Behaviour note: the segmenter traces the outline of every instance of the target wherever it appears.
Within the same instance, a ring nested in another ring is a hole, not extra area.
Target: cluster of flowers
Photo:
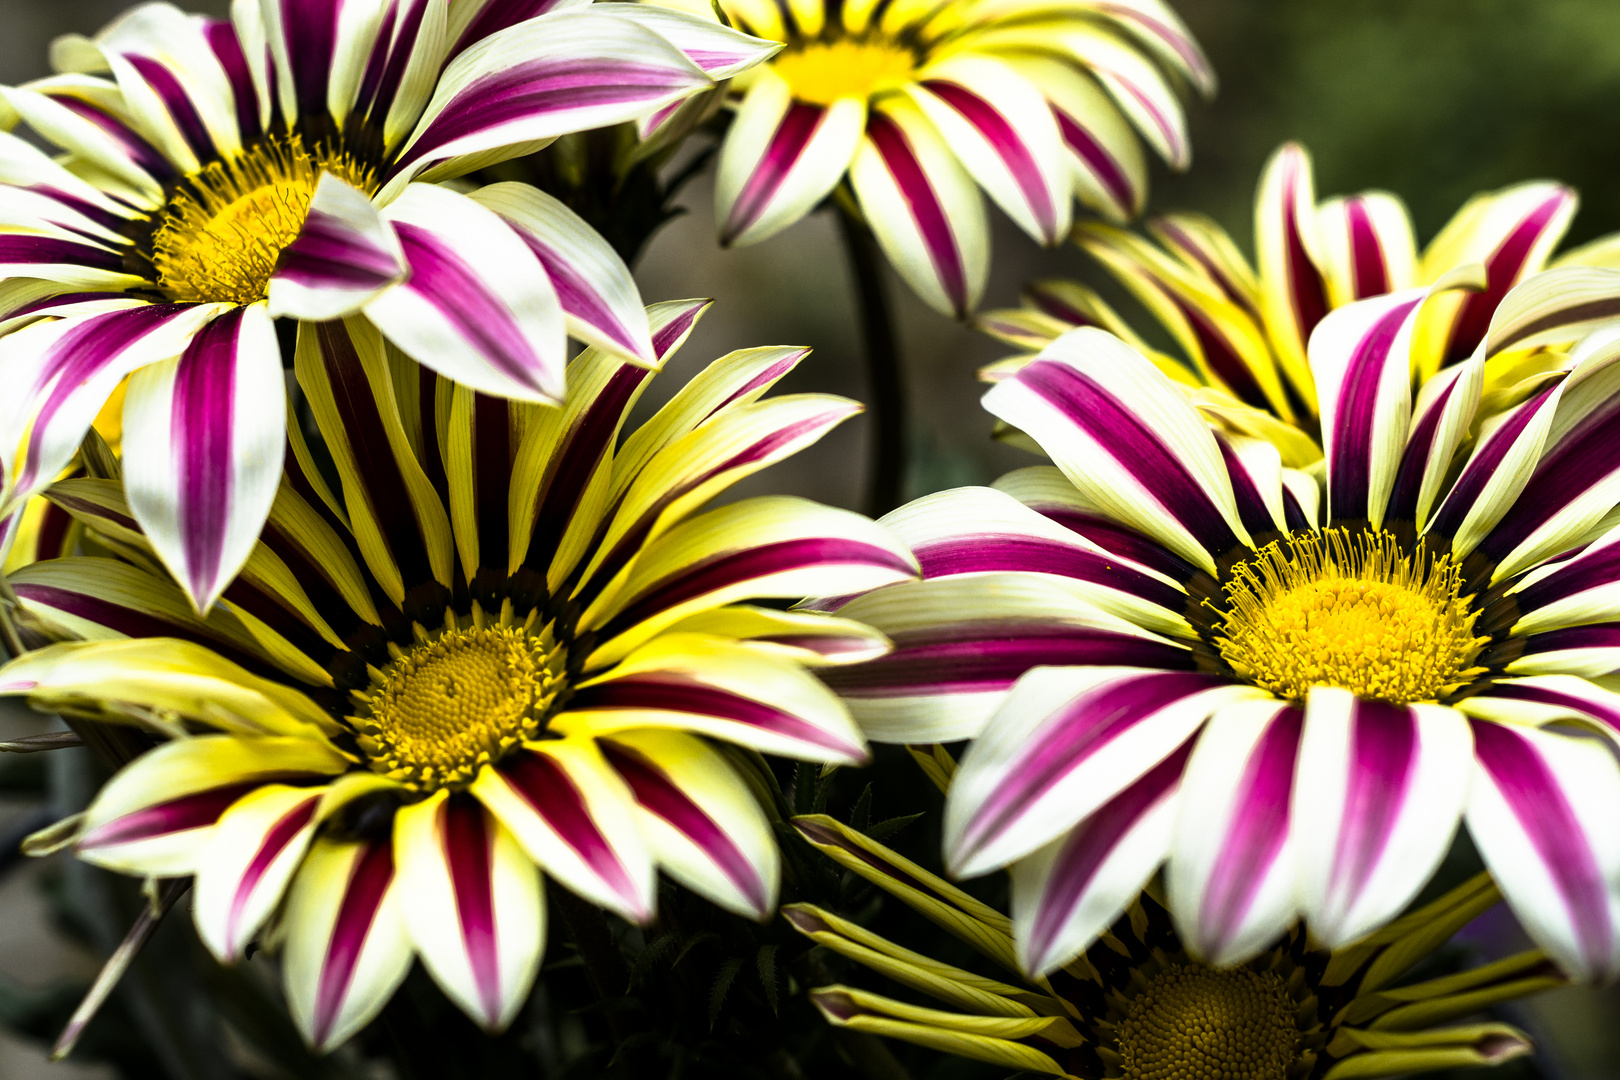
[[[915,908],[1021,980],[1001,983],[897,946],[837,913],[800,902],[782,914],[811,940],[948,1004],[946,1012],[839,985],[813,991],[828,1021],[1053,1076],[1366,1077],[1509,1058],[1529,1044],[1503,1023],[1445,1024],[1546,986],[1620,976],[1620,517],[1620,277],[1610,242],[1552,257],[1576,205],[1564,186],[1530,183],[1473,199],[1420,255],[1400,201],[1380,192],[1318,202],[1304,150],[1285,146],[1267,166],[1256,201],[1256,269],[1207,218],[1174,215],[1128,230],[1145,199],[1144,141],[1177,168],[1189,160],[1178,90],[1214,88],[1198,46],[1159,0],[737,0],[677,7],[547,0],[238,0],[228,23],[152,3],[52,50],[58,75],[0,92],[0,120],[58,148],[0,132],[0,618],[8,653],[0,691],[69,718],[81,735],[124,724],[143,739],[86,809],[29,842],[134,876],[193,880],[196,932],[223,963],[278,948],[291,1015],[314,1049],[337,1047],[378,1015],[415,961],[485,1030],[505,1029],[529,995],[545,945],[544,877],[631,922],[653,917],[658,870],[721,908],[759,921],[776,917],[778,837],[747,776],[751,751],[829,765],[864,764],[869,741],[909,744],[945,794],[944,864],[958,878],[1011,868],[1010,916],[826,816],[796,820],[802,839]],[[715,183],[722,244],[763,240],[830,200],[940,312],[971,314],[989,275],[983,192],[1039,243],[1076,239],[1158,319],[1184,356],[1159,353],[1085,285],[1046,281],[977,323],[1021,351],[982,372],[1003,437],[1050,459],[985,486],[931,494],[876,520],[795,498],[762,496],[711,506],[731,485],[817,441],[860,406],[825,394],[768,395],[806,350],[751,348],[717,359],[632,432],[625,423],[650,379],[690,335],[707,301],[644,304],[624,262],[578,215],[531,184],[481,182],[480,171],[577,132],[630,123],[642,145],[671,145],[729,115]],[[1538,949],[1454,977],[1396,986],[1413,964],[1502,897]],[[1465,824],[1489,874],[1410,912]],[[1115,223],[1071,222],[1076,201]]]

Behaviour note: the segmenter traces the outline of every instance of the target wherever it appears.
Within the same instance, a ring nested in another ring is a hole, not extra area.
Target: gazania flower
[[[1174,339],[1186,361],[1165,357],[1160,366],[1183,382],[1207,416],[1236,433],[1275,441],[1289,466],[1302,467],[1320,458],[1320,405],[1305,353],[1311,333],[1329,312],[1361,299],[1448,280],[1471,285],[1429,304],[1415,332],[1411,359],[1420,378],[1468,358],[1483,341],[1492,315],[1510,289],[1545,266],[1577,207],[1574,191],[1553,182],[1531,182],[1476,196],[1464,205],[1420,255],[1406,208],[1397,197],[1378,191],[1317,201],[1309,155],[1293,142],[1275,152],[1262,174],[1255,201],[1255,270],[1221,226],[1198,214],[1171,214],[1150,223],[1155,242],[1104,224],[1080,224],[1074,238],[1123,283]],[[1074,326],[1100,326],[1149,351],[1104,300],[1078,282],[1049,281],[1030,285],[1023,309],[986,313],[979,324],[995,336],[1033,351]],[[1487,374],[1493,379],[1513,365],[1499,362]],[[993,378],[1009,365],[986,370]]]
[[[956,0],[935,4],[847,4],[808,0],[783,6],[767,0],[723,0],[719,7],[734,26],[787,47],[736,85],[741,97],[720,156],[715,211],[723,244],[761,241],[802,218],[847,177],[857,203],[891,262],[921,298],[943,313],[959,315],[977,304],[990,261],[988,230],[977,185],[1036,241],[1054,245],[1068,234],[1074,196],[1115,221],[1140,211],[1148,177],[1137,133],[1178,169],[1191,158],[1174,78],[1212,93],[1215,79],[1198,46],[1172,11],[1158,0],[1048,4],[1026,0]],[[708,2],[675,0],[674,6],[707,13]]]
[[[652,914],[655,865],[722,906],[762,919],[773,909],[779,859],[763,812],[714,740],[818,762],[861,762],[865,743],[843,707],[804,667],[880,654],[885,640],[855,623],[738,603],[854,582],[871,587],[913,577],[915,562],[883,529],[855,514],[789,498],[756,497],[696,512],[727,486],[812,442],[859,407],[821,394],[759,399],[805,352],[754,348],[719,359],[615,450],[619,430],[649,372],[593,349],[570,364],[567,407],[518,406],[447,382],[396,382],[379,334],[363,319],[302,328],[298,368],[341,484],[331,491],[296,441],[264,539],[210,616],[197,617],[173,584],[142,569],[144,541],[109,481],[65,481],[50,496],[136,561],[76,557],[24,567],[11,580],[29,614],[45,628],[87,639],[34,651],[0,670],[0,692],[106,719],[156,716],[174,738],[134,761],[108,783],[85,813],[73,846],[82,859],[134,875],[196,876],[195,920],[203,941],[227,962],[257,938],[284,943],[286,988],[295,1020],[318,1049],[341,1043],[377,1013],[418,955],[452,999],[489,1030],[505,1027],[525,998],[542,952],[541,870],[585,898],[637,921]],[[652,338],[660,361],[684,338],[703,304],[686,301],[653,309]]]
[[[891,635],[891,656],[829,674],[873,739],[919,743],[975,738],[951,787],[944,833],[949,868],[970,876],[1013,865],[1013,915],[1027,969],[1047,973],[1088,947],[1167,857],[1168,905],[1189,951],[1214,965],[1248,961],[1302,914],[1314,939],[1335,948],[1375,930],[1406,907],[1448,849],[1462,817],[1508,902],[1537,942],[1573,976],[1604,978],[1620,973],[1620,766],[1602,741],[1620,738],[1620,698],[1592,680],[1620,668],[1617,541],[1609,511],[1620,501],[1620,403],[1615,330],[1599,330],[1519,405],[1475,427],[1486,354],[1572,335],[1576,321],[1620,312],[1620,274],[1573,267],[1540,274],[1504,299],[1484,347],[1411,392],[1409,352],[1430,291],[1407,290],[1340,308],[1314,330],[1310,357],[1327,450],[1321,480],[1283,467],[1274,445],[1213,431],[1171,380],[1121,340],[1091,327],[1069,332],[985,396],[987,409],[1043,446],[1057,466],[1018,470],[991,489],[961,489],[920,499],[885,520],[916,552],[927,580],[860,597],[838,609]]]
[[[1342,1080],[1408,1075],[1461,1066],[1501,1064],[1531,1051],[1527,1036],[1499,1022],[1450,1023],[1495,1005],[1564,984],[1551,963],[1536,950],[1455,974],[1414,982],[1400,980],[1461,927],[1500,899],[1486,875],[1480,875],[1364,941],[1332,952],[1312,944],[1298,925],[1244,965],[1216,969],[1188,955],[1155,891],[1134,896],[1106,938],[1048,977],[1029,979],[1016,969],[1010,921],[1002,914],[870,839],[824,816],[794,819],[800,833],[837,862],[896,897],[1008,971],[1016,981],[1001,982],[917,953],[811,904],[787,905],[782,915],[815,943],[945,1005],[918,1005],[852,986],[834,985],[811,990],[812,999],[829,1022],[1009,1068],[1071,1078]]]
[[[622,121],[703,90],[770,53],[772,46],[707,22],[626,5],[568,6],[533,19],[551,3],[439,3],[428,0],[243,0],[233,24],[185,14],[166,3],[135,7],[94,38],[64,37],[52,51],[59,74],[24,87],[0,88],[0,126],[24,123],[65,153],[54,159],[14,135],[0,134],[0,332],[0,467],[0,517],[57,476],[109,395],[134,371],[124,412],[131,508],[157,552],[201,610],[207,609],[247,557],[276,490],[285,438],[282,364],[272,317],[324,321],[362,313],[395,350],[478,391],[526,402],[561,401],[567,332],[644,364],[654,362],[644,314],[627,269],[580,219],[537,191],[506,185],[470,197],[431,183],[528,150],[565,133]]]

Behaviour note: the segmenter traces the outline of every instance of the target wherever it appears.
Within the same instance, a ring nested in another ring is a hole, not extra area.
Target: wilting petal
[[[869,114],[865,135],[851,165],[851,181],[868,223],[895,269],[928,304],[944,314],[961,317],[976,306],[987,278],[989,259],[989,234],[981,199],[972,181],[933,125],[909,99],[891,98]]]
[[[481,772],[470,790],[515,837],[522,849],[548,874],[579,895],[635,921],[646,921],[653,912],[655,879],[654,856],[642,834],[632,793],[588,739],[568,738],[527,745],[526,749]]]
[[[1167,877],[1169,906],[1180,936],[1194,954],[1214,966],[1241,963],[1257,954],[1287,929],[1297,915],[1296,854],[1302,841],[1289,812],[1303,724],[1303,709],[1274,701],[1241,702],[1218,711],[1199,740],[1182,781],[1179,813]]]
[[[721,223],[720,238],[723,245],[744,245],[765,239],[799,220],[825,198],[846,172],[857,149],[867,117],[866,101],[857,97],[845,97],[825,106],[793,100],[787,82],[767,68],[753,80],[723,144],[715,185],[716,220]]]
[[[489,154],[570,133],[626,121],[710,87],[713,81],[674,46],[650,30],[582,9],[558,11],[497,32],[462,51],[447,66],[382,195],[384,201],[399,190],[403,181],[433,166],[436,172],[454,172],[454,159],[469,157],[481,163]]]
[[[775,910],[780,858],[771,828],[749,787],[724,758],[700,739],[677,731],[621,731],[598,742],[608,762],[629,786],[639,806],[642,826],[660,864],[683,884],[726,909],[757,920],[767,920]]]
[[[143,368],[131,380],[124,413],[124,478],[131,510],[157,553],[202,613],[207,611],[235,577],[257,542],[280,482],[285,444],[285,383],[275,329],[261,304],[230,311],[203,328],[180,357]]]
[[[555,731],[597,735],[645,727],[687,730],[800,760],[865,763],[867,756],[863,738],[836,697],[797,663],[767,654],[740,643],[696,635],[663,634],[635,651],[604,675],[581,684],[564,710],[551,721]]]
[[[1371,297],[1401,291],[1418,284],[1416,254],[1412,223],[1403,202],[1380,191],[1326,200],[1317,210],[1317,235],[1330,304],[1334,308]]]
[[[269,307],[271,315],[311,321],[338,319],[358,312],[384,289],[403,280],[408,270],[393,228],[382,219],[369,197],[331,173],[321,175],[304,224],[296,240],[283,251],[269,285]]]
[[[145,754],[107,783],[90,807],[74,849],[87,862],[128,873],[149,876],[179,876],[196,871],[218,820],[238,799],[263,786],[298,779],[317,784],[347,768],[344,758],[323,741],[300,738],[246,738],[230,735],[205,735],[169,742]]]
[[[1040,90],[1013,67],[985,54],[959,53],[920,70],[918,86],[909,93],[955,151],[962,164],[998,205],[1034,239],[1051,246],[1066,236],[1070,222],[1069,186],[1058,125]]]
[[[1014,861],[1057,838],[1178,749],[1224,702],[1257,694],[1252,688],[1231,685],[1215,675],[1102,667],[1040,668],[1024,676],[962,759],[947,800],[944,831],[947,865],[958,875],[978,875]]]
[[[1310,692],[1292,804],[1293,832],[1310,840],[1298,846],[1301,901],[1312,936],[1333,949],[1366,935],[1403,911],[1429,878],[1449,848],[1461,818],[1471,770],[1471,739],[1466,720],[1451,709],[1430,705],[1402,705],[1362,700],[1338,688],[1318,687]]]
[[[1250,539],[1241,524],[1221,453],[1208,425],[1173,384],[1139,354],[1103,331],[1082,327],[1063,335],[1022,371],[992,388],[982,399],[987,410],[1035,438],[1085,497],[1116,521],[1136,528],[1196,565],[1214,571],[1214,558]]]
[[[247,793],[221,816],[197,865],[193,912],[199,936],[220,961],[229,962],[242,958],[243,951],[278,904],[307,851],[313,837],[323,789],[270,784]]]
[[[545,935],[545,912],[539,871],[508,830],[471,795],[441,792],[399,811],[395,819],[395,847],[399,861],[400,909],[410,938],[439,985],[486,1031],[505,1030],[527,997],[539,965]]]
[[[1194,740],[1190,740],[1082,821],[1070,833],[1012,866],[1012,911],[1020,964],[1025,971],[1038,977],[1051,973],[1088,948],[1121,915],[1169,853],[1178,808],[1177,793]]]
[[[485,186],[472,193],[473,200],[497,213],[518,233],[546,270],[567,320],[570,334],[583,342],[650,367],[659,366],[651,339],[647,313],[628,267],[599,234],[559,201],[526,184],[504,183]]]
[[[1620,971],[1620,898],[1620,834],[1612,825],[1620,816],[1620,769],[1608,748],[1594,742],[1507,724],[1473,721],[1476,768],[1467,809],[1468,827],[1486,864],[1521,924],[1567,973],[1576,979],[1606,980]]]
[[[400,891],[391,836],[371,841],[353,842],[317,840],[293,882],[285,918],[288,934],[284,955],[284,981],[291,1015],[307,1041],[319,1052],[346,1042],[380,1012],[408,972],[414,955],[400,914]]]

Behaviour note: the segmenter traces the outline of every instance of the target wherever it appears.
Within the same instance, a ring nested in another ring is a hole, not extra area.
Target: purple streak
[[[764,212],[826,119],[826,108],[799,102],[792,102],[735,201],[721,234],[721,245],[728,245],[755,223]]]
[[[869,115],[866,135],[881,157],[908,209],[947,297],[959,314],[965,312],[968,302],[967,273],[963,257],[938,196],[904,132],[894,121],[882,113],[874,111]]]

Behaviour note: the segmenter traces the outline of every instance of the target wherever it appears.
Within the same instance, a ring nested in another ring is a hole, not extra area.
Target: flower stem
[[[840,199],[837,213],[846,254],[853,273],[863,351],[867,367],[870,427],[867,473],[863,509],[870,517],[878,517],[899,505],[903,499],[907,465],[908,421],[906,397],[893,312],[883,275],[883,260],[872,232]]]

